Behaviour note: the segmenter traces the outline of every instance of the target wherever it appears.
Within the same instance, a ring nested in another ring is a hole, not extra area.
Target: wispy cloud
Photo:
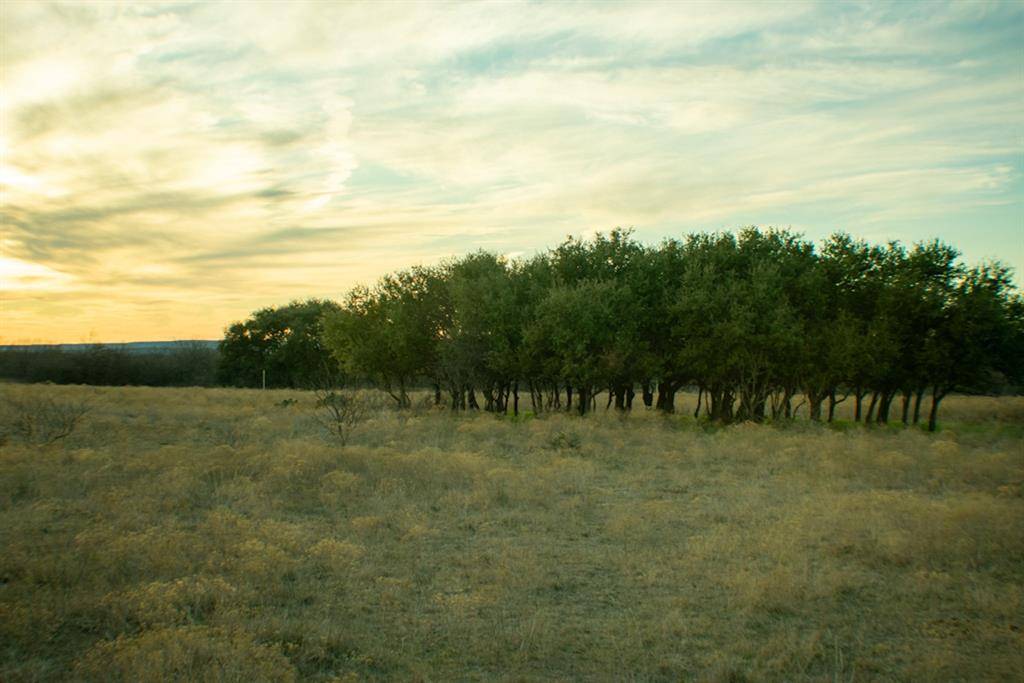
[[[632,224],[648,239],[697,228],[729,228],[748,223],[791,225],[817,238],[839,228],[876,239],[947,237],[974,258],[996,256],[1024,268],[1021,126],[1024,10],[1016,3],[422,3],[7,3],[0,6],[0,187],[2,194],[3,339],[46,340],[211,337],[253,308],[307,295],[333,296],[393,268],[481,247],[520,254],[555,244],[563,235]]]

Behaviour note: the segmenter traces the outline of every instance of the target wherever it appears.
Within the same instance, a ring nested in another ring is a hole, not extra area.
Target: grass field
[[[942,408],[942,432],[836,425],[702,427],[685,417],[666,419],[640,409],[626,420],[600,412],[585,419],[563,416],[515,421],[484,415],[379,412],[357,429],[344,449],[327,440],[311,416],[310,394],[228,390],[0,386],[6,398],[86,399],[92,408],[69,438],[43,447],[12,436],[0,449],[0,680],[207,681],[338,680],[823,680],[1022,680],[1024,672],[1024,398],[949,398]]]

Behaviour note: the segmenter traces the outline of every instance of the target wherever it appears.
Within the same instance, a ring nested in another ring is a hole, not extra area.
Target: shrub
[[[102,642],[91,649],[78,663],[77,673],[86,680],[109,681],[132,681],[138,683],[164,681],[273,681],[290,682],[296,679],[295,669],[276,646],[256,643],[247,633],[203,626],[182,626],[145,632],[135,637],[121,636],[114,640]]]
[[[332,438],[336,439],[342,446],[346,445],[354,429],[382,407],[380,395],[363,392],[332,390],[317,390],[314,412],[316,419]]]
[[[4,396],[2,413],[0,417],[0,442],[12,437],[25,442],[42,445],[51,444],[64,439],[72,434],[83,418],[91,410],[87,400],[60,400],[52,396],[38,394],[18,395],[11,392]]]

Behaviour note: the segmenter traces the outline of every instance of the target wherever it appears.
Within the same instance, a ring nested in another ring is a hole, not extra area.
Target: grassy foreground
[[[666,419],[640,410],[625,420],[600,413],[585,419],[561,416],[515,422],[487,416],[379,413],[357,430],[347,448],[330,444],[310,415],[311,395],[274,391],[6,386],[5,396],[86,397],[93,408],[66,440],[44,447],[10,438],[0,452],[0,680],[245,681],[334,680],[1024,680],[1024,399],[950,398],[942,409],[946,429],[934,436],[915,430],[742,425],[707,432],[685,417]]]

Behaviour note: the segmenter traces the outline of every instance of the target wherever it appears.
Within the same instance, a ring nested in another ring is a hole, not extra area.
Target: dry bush
[[[377,392],[336,390],[316,390],[315,415],[318,422],[334,440],[343,446],[347,444],[354,430],[373,415],[384,408],[384,397]]]
[[[190,682],[228,682],[247,683],[251,681],[286,682],[296,681],[296,672],[279,648],[255,642],[253,638],[244,632],[199,626],[181,626],[147,631],[135,637],[121,636],[114,640],[97,643],[76,665],[76,674],[87,680],[139,683],[173,681]]]
[[[39,445],[48,445],[62,440],[71,435],[91,408],[90,402],[86,398],[66,399],[39,392],[27,392],[17,393],[8,389],[0,399],[0,443],[7,439],[12,439]]]
[[[125,631],[134,627],[151,628],[199,623],[211,618],[214,612],[234,603],[237,589],[220,577],[193,576],[169,581],[157,581],[108,594],[100,602],[109,610],[111,623]]]

